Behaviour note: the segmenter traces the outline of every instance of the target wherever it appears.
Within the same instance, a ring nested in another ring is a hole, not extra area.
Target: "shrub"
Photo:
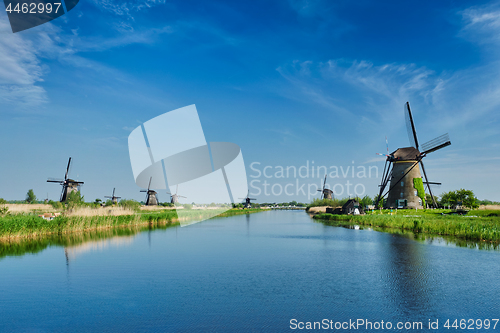
[[[142,204],[134,200],[126,200],[124,199],[119,201],[119,206],[133,210],[139,210],[141,205]]]

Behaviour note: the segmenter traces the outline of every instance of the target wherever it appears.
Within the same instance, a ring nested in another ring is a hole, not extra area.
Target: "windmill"
[[[153,190],[150,189],[151,181],[152,181],[152,177],[150,177],[150,181],[148,185],[148,189],[146,190],[142,190],[139,192],[146,192],[146,198],[145,205],[150,206],[158,205],[157,192]]]
[[[71,162],[72,157],[70,157],[68,162],[67,169],[65,175],[64,180],[60,179],[49,178],[46,182],[58,183],[63,186],[62,191],[60,198],[60,202],[64,202],[66,201],[68,196],[71,192],[75,192],[80,190],[81,185],[85,183],[83,182],[77,181],[68,178]]]
[[[115,196],[115,189],[114,187],[112,196],[106,196],[103,198],[110,198],[113,204],[116,204],[121,197],[119,197]]]
[[[244,198],[238,198],[240,199],[244,199],[245,201],[244,209],[245,208],[251,208],[251,200],[258,200],[254,198],[250,198],[249,196],[249,192],[248,190],[247,196]]]
[[[178,199],[179,197],[183,198],[187,198],[186,197],[178,195],[177,193],[178,191],[178,185],[176,186],[176,190],[175,194],[172,194],[168,192],[166,193],[171,195],[171,203],[174,204],[179,202]]]
[[[327,188],[326,187],[326,182],[327,176],[325,173],[325,177],[323,186],[322,190],[318,189],[317,191],[319,191],[323,194],[321,194],[321,199],[333,199],[332,195],[333,193],[333,191]]]
[[[376,201],[376,205],[378,208],[380,200],[388,194],[388,196],[385,207],[412,208],[416,208],[422,205],[416,186],[420,183],[426,186],[432,199],[432,205],[437,208],[437,204],[432,192],[430,185],[441,185],[441,183],[429,182],[427,176],[422,159],[430,153],[434,152],[451,144],[448,133],[442,135],[419,146],[414,122],[409,103],[407,102],[404,109],[408,135],[411,147],[399,148],[390,155],[387,147],[387,154],[379,154],[387,157],[382,177],[379,194]],[[425,183],[422,179],[419,166],[420,164],[425,179]],[[383,194],[389,183],[390,180],[389,190]]]

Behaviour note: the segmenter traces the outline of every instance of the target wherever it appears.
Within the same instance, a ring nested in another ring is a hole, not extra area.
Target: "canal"
[[[447,242],[424,242],[397,235],[367,229],[359,230],[328,226],[314,221],[304,211],[269,211],[260,213],[213,219],[185,227],[150,230],[62,245],[53,242],[37,251],[13,252],[0,258],[0,331],[56,332],[61,331],[82,331],[256,332],[293,331],[294,325],[318,322],[334,325],[360,319],[374,323],[390,322],[394,331],[398,323],[423,323],[423,331],[427,330],[429,321],[438,323],[438,331],[461,331],[454,328],[447,329],[443,326],[449,318],[450,327],[455,319],[491,320],[500,318],[500,252],[459,247]],[[360,325],[357,330],[372,331]]]

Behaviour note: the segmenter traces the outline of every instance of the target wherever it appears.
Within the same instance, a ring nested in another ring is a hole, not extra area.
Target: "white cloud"
[[[165,0],[145,0],[125,1],[103,0],[93,0],[94,5],[98,7],[103,10],[110,12],[116,15],[125,17],[129,18],[133,20],[132,14],[158,5],[165,4]]]
[[[8,103],[23,106],[32,106],[45,102],[47,98],[45,90],[37,84],[43,80],[43,68],[38,58],[36,49],[32,42],[18,34],[13,34],[10,30],[8,20],[5,14],[0,14],[0,30],[1,34],[0,43],[0,100]]]
[[[500,40],[500,2],[494,2],[486,5],[471,7],[457,13],[462,16],[464,25],[459,34],[462,37],[475,43],[483,44],[486,43],[498,43]]]
[[[328,109],[338,114],[355,114],[367,117],[364,121],[369,121],[381,116],[387,118],[393,112],[395,104],[402,106],[404,102],[411,99],[428,100],[438,84],[438,79],[434,72],[424,67],[419,67],[414,64],[391,64],[375,65],[368,61],[349,61],[342,59],[337,59],[324,62],[296,61],[289,65],[282,66],[276,69],[284,78],[295,87],[286,96],[292,99],[312,102]]]

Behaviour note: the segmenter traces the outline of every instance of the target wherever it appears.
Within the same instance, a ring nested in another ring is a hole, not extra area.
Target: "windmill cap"
[[[395,160],[406,161],[416,161],[418,156],[420,155],[420,151],[413,147],[407,147],[405,148],[399,148],[391,154],[394,158]]]

